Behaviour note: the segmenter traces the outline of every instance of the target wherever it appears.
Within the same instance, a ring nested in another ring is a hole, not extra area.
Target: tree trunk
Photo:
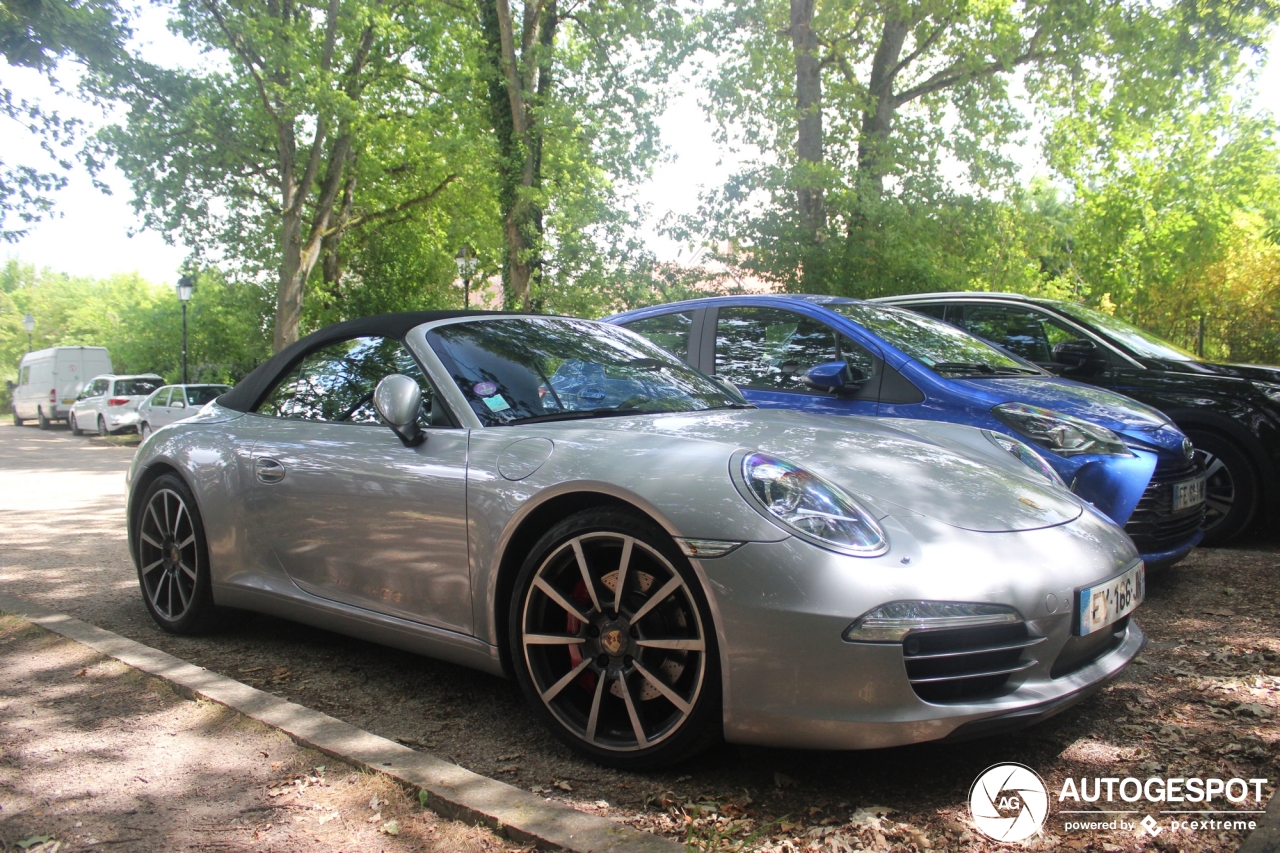
[[[814,167],[822,164],[824,158],[821,77],[817,37],[812,28],[815,0],[790,0],[790,29],[796,73],[796,101],[798,113],[798,133],[796,153],[799,164],[797,194],[798,211],[806,239],[813,245],[820,241],[825,224],[823,188],[813,185],[817,178]]]
[[[499,148],[500,202],[503,214],[506,249],[504,268],[504,304],[528,311],[532,286],[541,271],[542,211],[532,199],[541,184],[542,133],[530,100],[547,96],[550,86],[550,56],[553,46],[557,12],[553,1],[548,3],[536,21],[532,4],[526,4],[522,48],[518,53],[515,29],[508,0],[480,0],[481,19],[491,63],[490,110]],[[532,79],[538,77],[536,91]]]
[[[876,200],[883,194],[885,177],[888,173],[892,162],[891,137],[894,114],[898,106],[894,92],[894,83],[903,46],[910,29],[910,21],[893,12],[887,12],[881,38],[872,62],[868,94],[871,104],[863,113],[859,139],[857,187],[860,199]]]

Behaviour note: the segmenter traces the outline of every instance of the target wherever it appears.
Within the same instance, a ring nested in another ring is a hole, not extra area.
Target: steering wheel
[[[347,421],[352,415],[373,398],[375,391],[371,390],[361,396],[352,407],[345,412],[336,420],[339,422]]]

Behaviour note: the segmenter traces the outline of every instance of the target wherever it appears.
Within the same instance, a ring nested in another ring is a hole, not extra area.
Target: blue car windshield
[[[970,377],[1024,375],[1046,375],[1039,368],[976,337],[950,324],[926,315],[903,309],[852,302],[823,303],[825,307],[849,319],[941,375]]]
[[[617,327],[576,319],[547,317],[478,320],[444,325],[429,331],[427,340],[484,426],[497,426],[532,421],[701,410],[749,405],[741,396],[680,361],[638,335]]]

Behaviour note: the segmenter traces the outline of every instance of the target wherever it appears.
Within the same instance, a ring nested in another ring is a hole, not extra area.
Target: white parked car
[[[95,429],[102,436],[117,432],[137,430],[138,424],[138,407],[147,397],[164,383],[163,377],[155,374],[147,374],[120,376],[108,374],[94,377],[88,384],[75,403],[69,416],[69,424],[73,433],[79,435],[86,431]]]
[[[65,346],[48,348],[25,354],[20,361],[18,382],[12,389],[12,403],[14,423],[20,426],[27,420],[37,420],[41,429],[47,429],[52,422],[67,419],[69,411],[84,388],[88,377],[111,372],[112,366],[108,351],[102,347]]]
[[[219,384],[189,384],[166,386],[160,388],[143,401],[138,410],[139,433],[145,439],[155,430],[172,423],[195,415],[206,403],[231,390],[231,386]]]

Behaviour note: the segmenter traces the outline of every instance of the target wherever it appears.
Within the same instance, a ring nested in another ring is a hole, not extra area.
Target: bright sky
[[[69,186],[58,195],[60,217],[39,224],[19,243],[0,246],[0,255],[75,275],[101,275],[136,271],[153,282],[171,284],[188,251],[182,245],[170,245],[156,232],[140,229],[140,221],[130,206],[131,193],[123,176],[112,168],[104,178],[114,193],[108,196],[97,190],[81,167],[72,174]],[[700,191],[722,184],[738,161],[714,142],[711,126],[696,103],[700,94],[692,86],[672,100],[661,122],[665,143],[673,150],[673,159],[656,167],[651,181],[639,188],[640,199],[651,207],[651,216],[642,232],[648,245],[662,261],[689,260],[689,250],[657,234],[657,223],[669,212],[678,215],[695,212]],[[163,10],[147,5],[135,23],[139,39],[151,61],[172,65],[190,63],[190,46],[165,30]],[[5,67],[5,82],[20,96],[35,100],[96,125],[103,121],[101,114],[72,99],[58,96],[39,73]],[[42,156],[32,139],[10,122],[0,123],[0,139],[6,163],[42,164]],[[1259,104],[1280,116],[1280,62],[1279,58],[1263,69],[1257,84]],[[1280,56],[1280,32],[1270,43],[1271,56]],[[1025,171],[1034,172],[1037,156],[1028,151]]]

